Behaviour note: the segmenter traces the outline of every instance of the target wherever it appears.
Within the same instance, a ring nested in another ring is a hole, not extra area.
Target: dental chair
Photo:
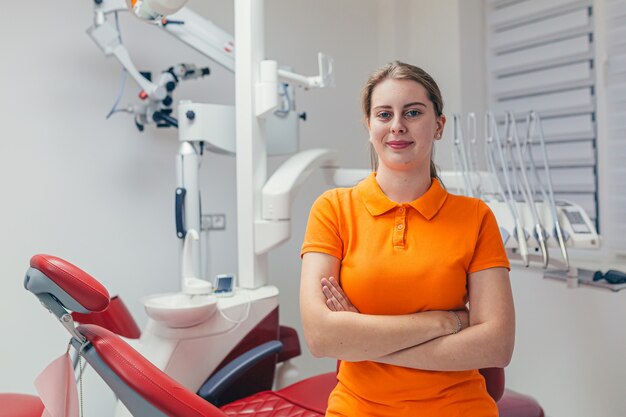
[[[227,404],[218,408],[200,396],[190,391],[158,369],[112,331],[93,324],[86,324],[75,327],[69,311],[84,314],[104,311],[110,305],[110,298],[106,289],[90,275],[62,259],[47,255],[35,255],[31,260],[24,284],[27,289],[37,296],[44,306],[57,317],[72,336],[70,343],[78,350],[82,349],[82,355],[135,417],[223,417],[227,416],[266,417],[317,417],[324,414],[328,395],[336,383],[335,373],[328,373],[309,378],[277,391],[263,391]],[[37,396],[18,394],[0,394],[0,417],[42,417],[43,405]],[[501,410],[501,417],[543,417],[543,411],[532,399],[515,393],[507,403],[514,408],[507,410]],[[217,396],[228,388],[228,374],[236,374],[241,371],[241,366],[223,368],[214,376],[217,383],[202,386],[208,396]],[[486,377],[489,392],[497,401],[505,390],[502,369],[481,370]],[[281,342],[275,341],[267,346],[258,346],[266,354],[278,354]],[[536,405],[535,413],[526,407],[529,399]]]
[[[265,391],[226,405],[220,409],[203,398],[187,389],[157,368],[113,332],[98,325],[86,324],[75,327],[70,311],[84,314],[103,312],[110,304],[109,293],[98,281],[77,267],[57,257],[46,255],[35,255],[31,260],[24,282],[25,288],[35,294],[45,307],[57,317],[72,336],[70,342],[77,351],[82,349],[82,355],[92,368],[96,371],[133,415],[137,417],[198,417],[253,416],[258,413],[266,417],[311,417],[320,415],[283,397],[280,392]],[[43,405],[37,396],[17,394],[0,394],[0,417],[42,417]],[[275,341],[268,346],[262,346],[258,348],[276,355],[281,342]],[[225,368],[216,374],[237,374],[241,367]],[[218,382],[218,388],[202,387],[210,394],[221,389]]]

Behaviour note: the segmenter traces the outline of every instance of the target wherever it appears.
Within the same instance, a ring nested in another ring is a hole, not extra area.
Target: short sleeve
[[[476,243],[474,249],[473,255],[467,273],[471,273],[494,267],[504,267],[510,270],[510,266],[496,219],[492,211],[483,201],[478,201],[477,222],[479,226]]]
[[[310,212],[304,239],[301,251],[301,256],[308,252],[319,252],[331,255],[341,260],[343,252],[343,242],[340,236],[339,230],[338,213],[338,199],[334,190],[330,190],[321,195],[314,203]]]

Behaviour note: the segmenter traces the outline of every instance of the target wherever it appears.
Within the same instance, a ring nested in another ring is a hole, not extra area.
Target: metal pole
[[[256,288],[267,284],[267,254],[256,255],[254,246],[255,222],[261,219],[261,191],[267,177],[266,158],[266,139],[264,135],[264,120],[256,117],[255,106],[255,89],[259,79],[259,68],[261,60],[265,59],[264,44],[264,0],[235,0],[235,37],[236,125],[237,218],[238,236],[238,285],[244,288]]]

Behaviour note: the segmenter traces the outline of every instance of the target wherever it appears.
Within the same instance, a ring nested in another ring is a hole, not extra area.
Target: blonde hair
[[[439,87],[432,77],[425,71],[418,67],[398,61],[393,61],[373,73],[369,78],[362,90],[362,108],[366,122],[370,119],[372,93],[375,87],[381,82],[387,79],[410,80],[418,83],[426,89],[429,99],[433,103],[436,116],[438,117],[443,115],[443,99]],[[439,179],[438,173],[431,154],[430,163],[430,174],[431,178]],[[370,146],[372,167],[376,171],[378,163],[377,156],[372,146]]]

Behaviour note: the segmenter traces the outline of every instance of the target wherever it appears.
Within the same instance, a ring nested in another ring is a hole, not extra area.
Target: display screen
[[[229,292],[231,292],[233,288],[233,276],[219,276],[216,278],[215,291],[216,293]]]

